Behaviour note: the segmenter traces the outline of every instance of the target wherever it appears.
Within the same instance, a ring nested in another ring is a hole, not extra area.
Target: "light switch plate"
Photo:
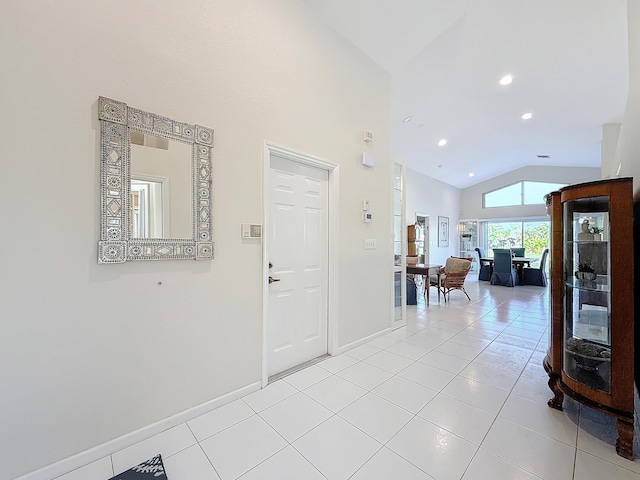
[[[376,247],[376,239],[365,239],[364,246],[365,249],[368,250],[375,249]]]

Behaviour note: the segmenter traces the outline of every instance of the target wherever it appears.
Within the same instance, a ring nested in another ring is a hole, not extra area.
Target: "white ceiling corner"
[[[628,62],[626,0],[538,0],[534,2],[522,0],[302,0],[339,33],[392,74],[393,151],[410,168],[460,188],[477,183],[522,166],[539,164],[538,154],[551,155],[544,165],[599,167],[602,125],[622,121],[628,89]],[[498,86],[498,80],[505,72],[514,74],[514,82],[508,87]],[[526,111],[533,112],[533,118],[525,122],[519,116]],[[444,148],[436,144],[443,137],[450,141]],[[413,117],[410,123],[401,122],[406,115]]]

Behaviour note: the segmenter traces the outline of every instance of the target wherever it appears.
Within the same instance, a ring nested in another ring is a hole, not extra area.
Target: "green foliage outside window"
[[[530,256],[541,256],[544,249],[549,246],[550,230],[550,226],[549,222],[524,222],[525,239],[524,242],[525,252]]]
[[[499,223],[488,223],[488,247],[490,253],[493,248],[509,248],[522,246],[522,222],[501,222]]]
[[[539,222],[487,222],[487,253],[492,256],[492,248],[508,248],[525,246],[525,256],[532,257],[540,257],[544,249],[549,246],[550,224],[547,220]]]

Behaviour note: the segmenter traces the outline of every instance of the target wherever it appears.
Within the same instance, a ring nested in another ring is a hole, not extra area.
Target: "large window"
[[[544,197],[546,194],[559,189],[567,185],[566,183],[551,183],[545,182],[523,181],[483,194],[483,207],[486,208],[512,206],[529,205],[544,204]]]
[[[485,234],[484,242],[487,247],[486,255],[493,256],[493,248],[501,248],[524,247],[526,256],[533,257],[541,256],[543,249],[549,246],[550,230],[550,221],[507,221],[503,222],[486,222],[484,230]]]
[[[489,222],[487,225],[487,244],[489,256],[492,256],[492,248],[508,248],[522,246],[522,222]]]

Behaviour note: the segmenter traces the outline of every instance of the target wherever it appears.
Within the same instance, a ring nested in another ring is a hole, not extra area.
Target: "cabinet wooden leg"
[[[549,377],[548,384],[549,387],[555,396],[547,402],[549,407],[562,411],[563,407],[564,394],[561,390],[558,384],[560,377],[558,374],[554,373],[551,367],[547,356],[543,361],[543,366]]]
[[[562,411],[563,407],[564,394],[558,385],[559,376],[552,372],[548,372],[549,376],[548,385],[554,395],[554,397],[547,401],[549,407]]]
[[[617,454],[629,460],[633,460],[633,445],[634,429],[633,420],[617,419],[617,428],[619,437],[616,442],[616,450]]]

